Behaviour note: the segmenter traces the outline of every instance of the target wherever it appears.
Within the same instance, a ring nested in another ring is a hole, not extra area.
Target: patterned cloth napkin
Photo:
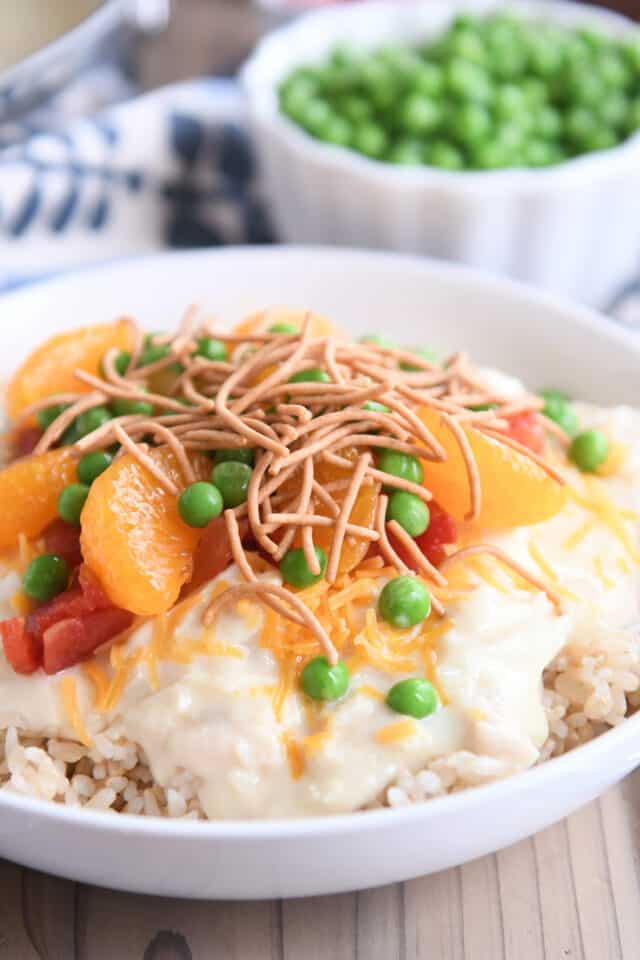
[[[0,292],[43,276],[95,262],[168,248],[264,243],[274,240],[262,201],[239,90],[231,80],[201,79],[160,89],[94,115],[60,124],[60,116],[47,132],[34,132],[9,147],[0,139]],[[640,278],[606,307],[617,321],[640,330]]]

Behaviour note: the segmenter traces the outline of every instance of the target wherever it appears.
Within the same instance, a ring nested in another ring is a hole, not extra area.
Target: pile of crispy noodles
[[[253,541],[277,564],[298,535],[310,570],[316,575],[321,571],[314,548],[314,531],[327,525],[334,528],[325,577],[335,583],[345,537],[375,543],[386,562],[403,575],[411,572],[388,538],[390,531],[431,587],[446,587],[446,567],[469,552],[492,552],[559,606],[559,597],[544,583],[492,545],[478,544],[452,553],[438,570],[397,522],[386,523],[388,495],[378,492],[372,528],[349,522],[352,510],[362,485],[407,490],[428,503],[433,497],[427,488],[377,470],[371,450],[383,447],[433,462],[446,460],[445,450],[415,412],[425,406],[437,411],[458,445],[466,467],[470,494],[469,520],[478,517],[481,506],[480,475],[466,431],[477,431],[528,456],[560,483],[563,477],[544,459],[508,436],[509,417],[542,408],[539,398],[527,395],[509,402],[489,391],[464,353],[455,353],[440,367],[413,352],[369,343],[354,343],[331,336],[311,336],[311,317],[307,314],[299,333],[235,336],[215,331],[190,307],[175,335],[155,336],[152,342],[168,346],[166,357],[141,367],[145,334],[134,323],[135,344],[127,370],[120,376],[115,365],[118,349],[108,351],[103,360],[104,380],[78,369],[75,374],[92,392],[53,395],[23,411],[23,419],[51,404],[70,404],[45,432],[34,452],[42,453],[55,445],[80,413],[118,398],[143,399],[155,407],[153,416],[141,414],[116,417],[75,444],[78,455],[120,443],[120,455],[132,454],[169,494],[177,496],[181,490],[148,453],[148,438],[173,450],[186,486],[196,480],[188,451],[253,448],[257,453],[246,502],[223,513],[233,556],[246,582],[216,597],[205,616],[212,622],[222,604],[252,595],[315,635],[333,664],[338,654],[322,625],[297,595],[279,586],[258,580],[243,549],[238,521],[247,520]],[[177,363],[183,367],[167,395],[140,391],[152,376]],[[197,339],[211,335],[227,344],[228,360],[214,362],[194,354]],[[316,367],[327,373],[331,382],[289,382],[292,375]],[[315,474],[321,461],[342,469],[343,477],[321,485]],[[544,425],[564,443],[567,437],[546,419]],[[366,401],[377,401],[389,410],[365,409]],[[435,612],[444,613],[442,603],[432,594]],[[357,452],[355,460],[344,457],[346,449]],[[491,409],[472,409],[491,404]]]

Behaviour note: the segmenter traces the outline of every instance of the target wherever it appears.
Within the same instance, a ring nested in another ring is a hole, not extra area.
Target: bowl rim
[[[65,31],[54,40],[40,47],[0,72],[0,88],[6,88],[20,84],[27,75],[47,69],[49,61],[62,60],[69,54],[75,45],[89,39],[91,35],[103,36],[108,33],[126,16],[127,0],[101,0],[98,7],[86,13],[78,23],[70,29]]]
[[[89,810],[0,790],[0,816],[4,810],[54,823],[167,840],[247,840],[339,835],[378,829],[387,826],[426,821],[443,813],[472,812],[475,807],[520,795],[524,791],[534,791],[543,784],[561,782],[584,764],[596,767],[600,756],[626,743],[630,755],[626,770],[640,764],[640,711],[599,736],[564,754],[500,780],[400,808],[385,808],[307,817],[192,821]],[[535,303],[542,309],[571,315],[571,320],[584,328],[586,334],[593,331],[629,349],[640,360],[640,337],[596,312],[563,297],[469,267],[420,256],[346,248],[277,245],[272,247],[241,246],[218,249],[155,253],[83,267],[7,294],[0,299],[0,314],[11,311],[12,305],[46,294],[48,303],[55,303],[55,296],[79,281],[90,285],[95,277],[119,281],[146,265],[162,275],[164,266],[176,260],[200,262],[229,259],[306,260],[338,261],[341,269],[348,269],[348,261],[392,265],[404,270],[418,270],[426,279],[439,275],[475,288],[481,295],[511,298],[515,308],[522,302]]]
[[[323,166],[332,172],[342,171],[401,191],[418,188],[456,189],[471,193],[490,190],[536,193],[543,189],[566,192],[580,189],[585,181],[590,181],[595,177],[610,177],[619,172],[637,169],[640,162],[640,130],[614,147],[579,155],[548,167],[501,168],[494,170],[447,171],[426,165],[401,166],[369,158],[348,148],[325,143],[314,138],[282,113],[278,108],[275,92],[277,84],[290,68],[288,57],[285,53],[283,70],[281,58],[278,75],[274,80],[269,65],[275,51],[296,51],[299,37],[321,32],[339,42],[340,32],[345,23],[376,15],[391,20],[399,15],[407,19],[419,11],[450,10],[452,15],[470,9],[467,0],[431,0],[428,6],[422,0],[404,0],[400,6],[395,0],[366,0],[307,12],[267,33],[260,41],[240,71],[240,80],[248,102],[250,119],[257,126],[267,127],[268,136],[276,136],[301,160]],[[575,24],[601,24],[616,34],[640,32],[640,27],[626,16],[600,7],[567,0],[481,0],[482,8],[473,8],[471,12],[487,12],[493,9],[513,10],[531,18],[557,19],[559,13]]]

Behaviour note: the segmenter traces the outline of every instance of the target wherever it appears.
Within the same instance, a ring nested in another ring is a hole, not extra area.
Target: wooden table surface
[[[252,903],[190,902],[124,894],[57,879],[0,861],[0,960],[281,960],[536,960],[636,960],[640,953],[640,770],[596,802],[531,839],[457,869],[381,889],[326,898]],[[243,0],[175,0],[176,16],[171,31],[146,43],[141,53],[144,83],[151,85],[226,66],[252,45],[260,23]]]

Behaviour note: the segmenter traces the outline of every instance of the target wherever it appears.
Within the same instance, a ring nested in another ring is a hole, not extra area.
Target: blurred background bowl
[[[415,45],[444,31],[457,13],[470,10],[477,14],[507,8],[531,19],[592,28],[620,37],[638,28],[629,20],[601,9],[559,0],[502,3],[495,0],[431,0],[427,2],[402,1],[336,6],[302,16],[263,38],[242,74],[266,195],[279,238],[286,242],[339,244],[420,253],[468,264],[539,285],[593,305],[604,306],[640,267],[640,133],[613,149],[590,153],[545,169],[509,169],[485,172],[448,172],[423,166],[402,167],[371,160],[345,148],[323,144],[289,121],[279,110],[278,87],[293,69],[304,64],[322,62],[338,44],[368,49],[395,43]]]

